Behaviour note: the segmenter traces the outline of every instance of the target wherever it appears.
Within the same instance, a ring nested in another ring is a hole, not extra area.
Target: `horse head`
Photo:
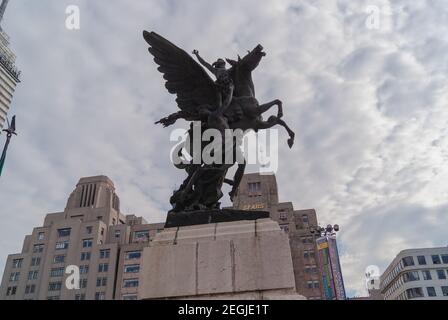
[[[234,95],[238,97],[239,96],[255,96],[255,92],[251,74],[254,69],[258,66],[261,60],[266,54],[263,50],[263,48],[259,43],[253,50],[248,52],[243,58],[238,57],[238,61],[227,59],[228,63],[232,66],[232,77],[235,84],[235,88]]]
[[[261,59],[267,54],[263,51],[263,47],[259,44],[252,51],[248,51],[248,53],[242,58],[240,62],[240,66],[247,69],[247,70],[252,71],[258,66]]]

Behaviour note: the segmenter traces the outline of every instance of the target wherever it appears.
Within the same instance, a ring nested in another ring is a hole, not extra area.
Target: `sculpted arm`
[[[193,54],[197,57],[198,61],[211,72],[216,75],[216,71],[214,67],[204,60],[199,54],[198,50],[193,50]]]

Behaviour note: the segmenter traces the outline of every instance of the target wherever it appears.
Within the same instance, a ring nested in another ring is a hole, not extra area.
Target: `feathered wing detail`
[[[172,116],[169,121],[167,119],[167,125],[172,124],[173,118],[185,118],[199,116],[200,109],[208,105],[210,109],[216,108],[216,87],[213,81],[206,72],[190,55],[161,36],[153,32],[143,31],[143,37],[150,46],[148,50],[154,57],[154,61],[159,65],[158,69],[163,75],[163,77],[166,81],[165,86],[170,93],[177,95],[176,101],[181,111]],[[165,124],[162,120],[170,118],[168,116],[160,121]]]

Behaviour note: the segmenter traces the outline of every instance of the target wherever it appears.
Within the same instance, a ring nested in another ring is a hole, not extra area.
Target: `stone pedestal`
[[[143,252],[139,286],[139,299],[306,299],[296,294],[293,269],[288,237],[273,220],[267,218],[249,221],[245,220],[179,227],[166,229],[155,237],[150,247],[145,248]]]

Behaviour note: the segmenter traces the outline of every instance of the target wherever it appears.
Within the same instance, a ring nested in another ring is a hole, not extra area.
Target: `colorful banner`
[[[337,247],[335,236],[324,236],[316,240],[317,250],[323,285],[326,300],[344,300],[346,299],[344,286]]]

